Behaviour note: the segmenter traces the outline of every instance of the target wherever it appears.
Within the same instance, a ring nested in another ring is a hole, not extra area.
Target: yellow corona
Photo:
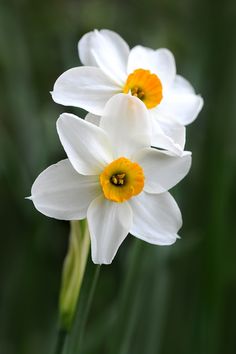
[[[142,169],[139,164],[135,163],[124,157],[121,157],[109,164],[100,175],[100,182],[105,198],[112,201],[117,202],[123,202],[138,194],[143,190],[145,177]]]
[[[132,95],[137,97],[144,102],[147,108],[153,108],[157,106],[161,102],[162,98],[162,85],[160,80],[157,75],[152,73],[148,70],[138,69],[131,73],[128,77],[123,90],[124,93],[131,93]]]

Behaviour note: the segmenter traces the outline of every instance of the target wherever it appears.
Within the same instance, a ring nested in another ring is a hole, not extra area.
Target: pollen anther
[[[111,183],[115,185],[120,186],[125,184],[125,173],[120,173],[113,175],[110,179]]]
[[[143,100],[145,95],[143,90],[141,90],[143,89],[137,86],[134,86],[131,90],[131,94],[134,96],[138,97],[139,99]]]

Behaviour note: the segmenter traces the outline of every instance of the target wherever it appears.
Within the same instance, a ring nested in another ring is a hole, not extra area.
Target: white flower
[[[181,157],[168,152],[150,148],[150,122],[147,111],[141,101],[129,95],[120,94],[115,96],[107,103],[99,127],[70,114],[65,113],[60,116],[57,122],[57,129],[62,144],[67,154],[68,158],[48,168],[40,174],[32,186],[31,199],[38,210],[47,216],[65,220],[75,220],[87,218],[91,237],[92,257],[94,263],[107,264],[111,263],[119,247],[129,232],[141,239],[157,245],[170,245],[176,241],[178,231],[182,225],[181,213],[174,199],[167,191],[182,179],[187,173],[191,164],[191,153],[186,153]]]
[[[142,46],[137,46],[130,50],[126,42],[115,32],[108,30],[95,30],[84,35],[79,42],[78,46],[80,61],[86,66],[73,68],[62,74],[55,83],[52,95],[55,102],[65,105],[80,107],[95,115],[102,116],[106,102],[114,95],[121,92],[131,94],[141,99],[145,104],[149,111],[152,123],[152,145],[181,153],[184,148],[185,140],[185,126],[195,120],[203,105],[203,100],[194,90],[188,81],[176,74],[176,68],[174,56],[168,49],[153,50]]]

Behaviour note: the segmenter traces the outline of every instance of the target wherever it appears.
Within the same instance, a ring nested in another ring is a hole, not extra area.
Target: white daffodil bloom
[[[176,240],[178,231],[182,224],[181,213],[174,199],[167,191],[181,180],[188,173],[191,163],[191,154],[186,152],[181,157],[169,152],[150,148],[150,120],[146,109],[141,101],[129,95],[120,94],[113,97],[106,105],[99,127],[73,115],[65,113],[60,116],[57,122],[57,129],[60,139],[68,158],[51,166],[41,173],[33,184],[30,198],[38,211],[50,217],[66,220],[77,220],[87,218],[91,237],[92,257],[94,263],[103,264],[111,263],[119,247],[129,232],[135,236],[150,243],[160,245],[172,245]]]
[[[84,35],[78,43],[79,58],[84,66],[70,69],[61,75],[55,83],[52,95],[54,101],[62,105],[80,107],[95,115],[102,116],[106,102],[114,95],[122,92],[138,97],[146,106],[149,112],[152,123],[152,146],[160,147],[160,142],[167,149],[181,154],[184,148],[185,140],[185,126],[195,120],[203,105],[203,99],[197,95],[189,82],[182,77],[176,74],[176,68],[174,56],[169,50],[163,48],[155,50],[141,46],[136,46],[130,50],[128,44],[115,32],[108,30],[95,30]]]

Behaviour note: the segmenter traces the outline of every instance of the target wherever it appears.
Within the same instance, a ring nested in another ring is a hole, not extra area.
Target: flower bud
[[[89,233],[86,221],[82,220],[83,221],[71,221],[70,224],[71,229],[70,234],[70,238],[68,251],[64,263],[62,277],[62,282],[61,287],[59,304],[60,314],[60,326],[64,329],[69,330],[72,324],[79,296],[84,274],[87,261],[89,246],[90,248],[90,240]]]

